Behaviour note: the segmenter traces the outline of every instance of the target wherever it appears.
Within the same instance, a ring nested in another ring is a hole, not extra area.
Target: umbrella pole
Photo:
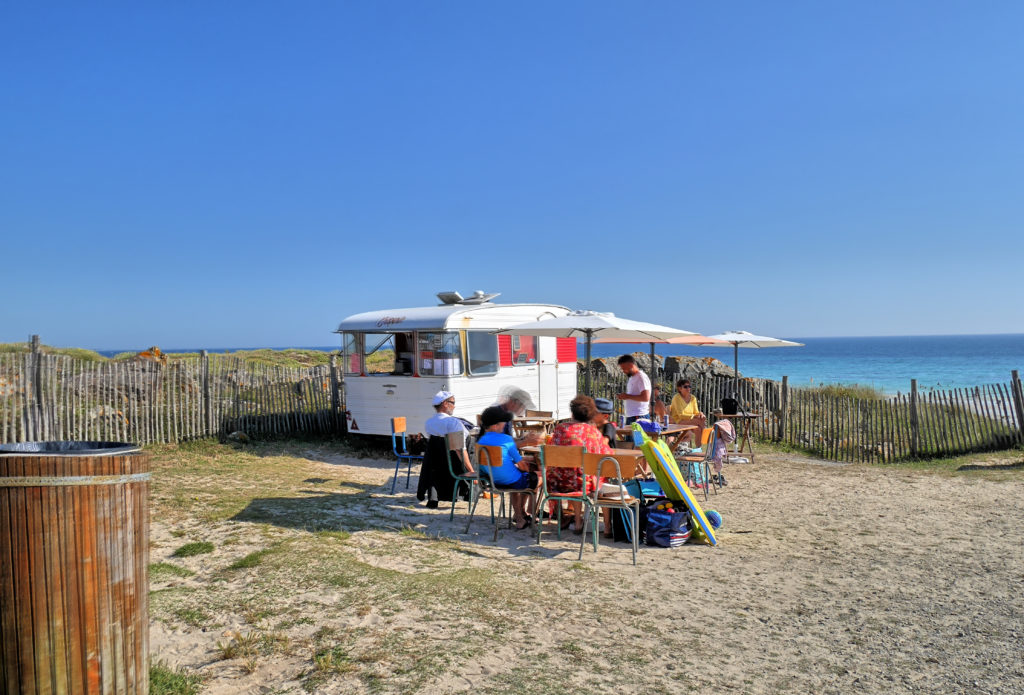
[[[651,406],[650,414],[653,420],[654,413],[653,408],[654,393],[656,380],[655,346],[655,342],[650,342],[650,352],[651,364],[650,373],[651,389],[649,406]]]
[[[738,342],[734,342],[734,375],[733,394],[733,398],[738,388]]]
[[[591,331],[586,331],[585,356],[585,395],[591,395],[591,370],[590,366],[591,358],[591,341],[592,335]]]

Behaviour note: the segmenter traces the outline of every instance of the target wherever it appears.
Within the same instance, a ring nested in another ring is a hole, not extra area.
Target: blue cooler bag
[[[664,511],[659,509],[650,509],[646,516],[645,539],[648,546],[677,547],[684,544],[689,540],[691,533],[689,522],[689,514],[685,512]]]

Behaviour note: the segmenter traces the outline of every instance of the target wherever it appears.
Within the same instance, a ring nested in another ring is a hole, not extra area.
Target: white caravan
[[[336,330],[342,337],[345,401],[350,432],[389,436],[393,417],[405,416],[409,433],[423,432],[425,421],[435,413],[430,401],[435,393],[445,389],[456,395],[455,415],[474,423],[484,408],[495,403],[500,390],[518,386],[530,394],[537,410],[553,411],[555,418],[570,418],[568,405],[577,392],[576,338],[497,335],[493,332],[521,323],[566,315],[570,310],[563,306],[542,304],[495,304],[490,300],[499,295],[479,292],[465,299],[455,291],[438,293],[441,305],[365,312],[345,318]]]

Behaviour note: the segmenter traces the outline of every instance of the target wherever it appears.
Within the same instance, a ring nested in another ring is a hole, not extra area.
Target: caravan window
[[[535,364],[537,361],[537,336],[512,336],[512,364],[518,365],[527,364]]]
[[[467,331],[467,356],[470,375],[493,374],[497,372],[499,359],[498,352],[497,338],[494,334],[476,331]]]
[[[351,333],[344,333],[342,336],[342,351],[343,357],[342,362],[344,373],[357,375],[361,373],[361,359],[362,353],[359,338],[359,334]]]
[[[421,376],[438,376],[459,375],[463,373],[460,337],[457,332],[433,333],[420,332],[419,337],[419,372]]]
[[[395,334],[369,334],[364,335],[365,354],[364,358],[365,370],[366,374],[394,373],[396,360]]]

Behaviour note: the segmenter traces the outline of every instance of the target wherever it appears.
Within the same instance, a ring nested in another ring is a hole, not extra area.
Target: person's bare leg
[[[571,502],[570,505],[573,511],[574,517],[574,525],[573,530],[576,532],[581,531],[583,527],[583,519],[582,514],[583,506],[581,502]]]

